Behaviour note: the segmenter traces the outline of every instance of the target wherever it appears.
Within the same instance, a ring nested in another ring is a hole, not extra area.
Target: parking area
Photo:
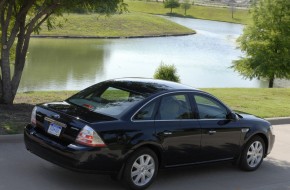
[[[229,163],[223,163],[215,165],[198,166],[186,168],[182,168],[167,170],[160,172],[156,181],[149,189],[154,190],[175,190],[177,189],[216,190],[290,190],[290,125],[275,125],[276,140],[274,148],[272,152],[264,161],[260,168],[254,172],[245,172],[240,170],[236,167]],[[23,143],[22,136],[0,136],[0,190],[15,190],[19,189],[26,190],[62,190],[66,189],[73,190],[82,190],[124,189],[119,183],[111,180],[109,176],[91,174],[87,174],[72,172],[49,163],[26,151]]]

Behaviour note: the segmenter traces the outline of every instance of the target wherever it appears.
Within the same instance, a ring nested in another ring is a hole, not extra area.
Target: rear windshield
[[[94,112],[112,116],[117,116],[123,113],[132,107],[145,98],[144,95],[140,94],[129,89],[125,89],[117,87],[99,84],[88,88],[82,91],[77,94],[66,100],[68,102],[88,109]]]

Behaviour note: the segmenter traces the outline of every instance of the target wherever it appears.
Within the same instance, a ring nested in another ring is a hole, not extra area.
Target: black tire
[[[263,139],[259,136],[255,136],[249,140],[245,146],[242,152],[240,164],[240,168],[243,170],[248,171],[253,171],[257,169],[261,164],[263,161],[263,160],[265,153],[265,143]],[[263,147],[262,148],[259,152],[259,147]]]
[[[151,185],[156,177],[158,172],[159,162],[158,164],[158,159],[155,153],[150,149],[146,148],[142,148],[133,153],[128,159],[125,166],[122,183],[130,189],[137,190],[141,190],[145,189]],[[150,166],[146,167],[146,170],[142,165],[142,169],[138,170],[138,171],[142,171],[140,175],[142,175],[142,179],[136,180],[140,176],[136,174],[136,178],[132,177],[131,176],[131,171],[133,174],[132,170],[137,172],[137,169],[132,165],[136,162],[140,161],[141,157],[145,158],[146,160],[149,159]],[[147,177],[146,183],[144,184],[137,185],[133,180],[134,179],[137,181],[141,181],[143,180],[143,176],[144,176],[144,180]],[[152,173],[152,177],[148,177],[146,172],[151,173]],[[150,165],[154,162],[154,166]],[[147,169],[150,167],[152,169]],[[153,170],[152,168],[154,168],[154,172]]]

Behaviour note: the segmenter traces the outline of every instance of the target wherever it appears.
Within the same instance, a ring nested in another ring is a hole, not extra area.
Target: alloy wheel
[[[249,147],[247,154],[247,162],[249,166],[253,168],[257,166],[261,161],[263,157],[263,146],[261,142],[259,141],[254,141]]]
[[[136,186],[143,186],[150,182],[153,176],[154,176],[155,168],[155,164],[154,160],[151,156],[147,154],[142,154],[144,155],[139,156],[134,162],[131,169],[131,178],[133,182]]]

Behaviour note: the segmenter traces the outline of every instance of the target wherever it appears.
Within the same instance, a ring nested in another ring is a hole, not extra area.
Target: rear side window
[[[200,95],[196,95],[194,96],[195,100],[196,104],[197,104],[198,112],[200,119],[226,119],[227,117],[228,112],[226,108],[218,102],[211,98],[204,96]]]
[[[155,101],[153,102],[151,102],[145,106],[139,111],[137,113],[134,117],[133,120],[154,120],[156,105],[157,107],[157,102]]]
[[[193,119],[193,115],[189,100],[187,96],[182,94],[183,95],[171,95],[163,97],[162,97],[159,108],[158,113],[160,121],[161,120],[167,120],[186,119]]]

